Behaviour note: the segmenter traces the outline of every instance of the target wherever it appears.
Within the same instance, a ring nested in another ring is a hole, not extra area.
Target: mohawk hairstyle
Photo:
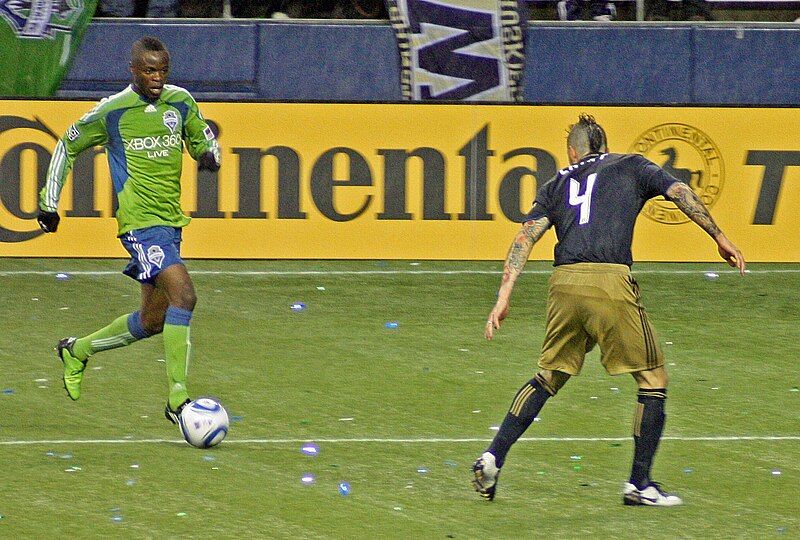
[[[593,116],[586,114],[581,114],[577,123],[570,125],[568,131],[567,143],[582,155],[601,153],[607,151],[607,139],[604,129],[598,124]]]
[[[168,50],[161,40],[152,36],[145,36],[134,42],[131,51],[131,57],[134,62],[143,52],[165,52],[169,56]]]

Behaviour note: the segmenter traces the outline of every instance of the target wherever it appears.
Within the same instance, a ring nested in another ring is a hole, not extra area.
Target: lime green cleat
[[[80,396],[80,388],[86,364],[85,360],[80,360],[74,357],[72,351],[73,346],[77,339],[73,336],[59,341],[56,348],[57,353],[64,366],[63,382],[65,390],[72,400],[78,400]]]

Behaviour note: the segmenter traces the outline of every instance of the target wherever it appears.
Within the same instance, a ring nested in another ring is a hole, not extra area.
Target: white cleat
[[[646,488],[640,490],[633,484],[626,482],[623,487],[623,501],[625,505],[632,505],[655,506],[668,507],[682,505],[683,501],[679,496],[665,492],[657,482],[650,482]]]
[[[484,498],[490,501],[494,499],[497,481],[500,471],[496,465],[495,456],[489,452],[484,452],[475,462],[472,467],[474,475],[472,483],[476,491]]]

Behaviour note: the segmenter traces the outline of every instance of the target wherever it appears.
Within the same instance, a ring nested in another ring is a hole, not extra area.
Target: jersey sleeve
[[[538,189],[532,208],[524,218],[523,222],[539,219],[543,217],[548,217],[552,221],[553,221],[550,215],[551,209],[553,203],[550,189],[554,182],[555,177],[547,182]]]
[[[667,191],[671,185],[679,180],[665,171],[661,167],[641,156],[636,156],[640,164],[639,174],[637,176],[639,183],[639,188],[644,198],[649,199],[661,195],[666,196]]]
[[[200,112],[197,104],[193,98],[189,95],[188,100],[188,109],[184,125],[184,139],[190,155],[196,160],[202,155],[207,152],[211,152],[218,165],[221,163],[220,148],[215,136],[211,129]]]
[[[84,150],[91,147],[105,144],[107,140],[107,135],[105,115],[98,113],[97,107],[69,127],[67,131],[56,145],[49,165],[45,184],[40,193],[39,200],[39,205],[42,210],[50,212],[56,212],[60,195],[63,185],[76,157]]]

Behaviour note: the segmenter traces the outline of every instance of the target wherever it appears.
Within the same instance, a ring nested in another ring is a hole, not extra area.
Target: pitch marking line
[[[308,438],[302,439],[289,438],[285,439],[228,439],[224,444],[301,444],[309,442],[338,444],[343,443],[390,443],[401,444],[412,443],[419,444],[442,443],[466,443],[491,442],[492,438],[316,438]],[[22,440],[0,441],[0,446],[21,446],[79,444],[132,444],[185,443],[181,439],[94,439],[72,440],[63,439],[61,440]],[[800,435],[790,436],[665,436],[660,440],[683,441],[718,442],[761,441],[800,441]],[[628,437],[545,437],[519,438],[523,442],[624,442],[632,440]]]
[[[190,270],[190,274],[197,275],[267,276],[332,276],[387,275],[499,275],[503,272],[498,270],[333,270],[329,271],[281,270],[270,271],[226,270]],[[93,271],[81,270],[71,271],[67,270],[55,271],[21,270],[0,271],[0,277],[9,277],[31,275],[44,275],[54,276],[59,273],[65,273],[71,275],[100,276],[113,276],[122,275],[121,271]],[[701,274],[707,270],[639,270],[633,269],[632,274],[659,274],[678,275]],[[799,269],[779,269],[745,270],[749,274],[793,274],[800,273]],[[546,270],[525,270],[523,274],[552,274],[552,269]],[[738,274],[738,270],[719,269],[714,272],[720,274]]]

